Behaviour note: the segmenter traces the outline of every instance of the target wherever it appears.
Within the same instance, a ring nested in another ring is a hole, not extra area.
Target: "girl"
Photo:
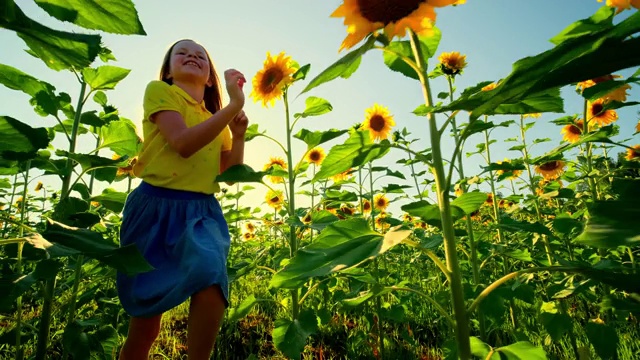
[[[187,351],[189,359],[209,359],[212,351],[228,299],[226,263],[230,242],[228,229],[219,204],[213,195],[220,190],[214,178],[229,166],[243,163],[244,137],[249,121],[242,110],[245,99],[241,86],[246,82],[243,74],[233,69],[225,71],[224,75],[230,102],[225,108],[221,104],[221,87],[210,57],[203,47],[191,40],[181,40],[172,45],[166,55],[160,72],[160,81],[153,81],[147,86],[144,98],[144,114],[143,123],[144,143],[133,172],[144,181],[128,197],[125,205],[121,230],[121,246],[134,243],[155,270],[130,277],[120,273],[116,276],[118,293],[125,311],[131,315],[128,336],[119,356],[123,360],[148,359],[149,351],[159,332],[162,313],[191,298],[189,309]]]

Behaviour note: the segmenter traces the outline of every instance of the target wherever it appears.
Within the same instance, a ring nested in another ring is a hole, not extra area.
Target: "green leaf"
[[[53,259],[45,259],[36,263],[34,271],[16,280],[12,279],[10,280],[4,278],[0,279],[0,289],[3,295],[0,299],[0,311],[5,312],[10,312],[12,307],[15,303],[15,300],[25,292],[31,288],[36,282],[50,280],[55,278],[58,272],[63,266],[61,262]]]
[[[379,143],[374,143],[371,139],[368,131],[354,131],[344,144],[333,146],[324,161],[319,171],[312,180],[318,181],[343,172],[349,169],[358,167],[371,161],[381,158],[389,152],[390,148],[389,142],[385,140]]]
[[[614,248],[620,246],[637,246],[640,241],[640,225],[636,220],[640,214],[640,209],[637,205],[637,200],[640,195],[640,181],[636,180],[629,180],[617,179],[613,184],[612,190],[618,194],[618,199],[609,201],[594,201],[589,207],[589,211],[590,217],[587,221],[584,231],[574,241],[586,245],[601,248]]]
[[[148,271],[153,269],[144,258],[135,245],[129,245],[121,247],[112,242],[105,239],[100,233],[85,229],[81,229],[64,225],[52,220],[47,220],[47,227],[40,237],[31,238],[29,242],[35,247],[39,249],[45,250],[53,257],[63,257],[78,254],[82,254],[88,257],[96,259],[104,264],[112,267],[128,275],[133,275],[139,273]]]
[[[55,87],[48,83],[40,80],[19,70],[8,65],[0,64],[0,83],[10,89],[22,91],[32,97],[45,114],[54,115],[58,113],[58,105],[51,99],[56,99],[55,92],[54,94]]]
[[[261,171],[257,172],[253,170],[250,166],[243,164],[237,164],[239,165],[234,165],[225,170],[222,174],[218,175],[215,180],[217,182],[231,182],[235,183],[256,182],[262,183],[264,175],[268,175],[273,173],[273,171]]]
[[[306,108],[303,113],[298,113],[294,115],[296,118],[300,117],[305,118],[311,116],[317,116],[328,113],[333,110],[332,105],[326,100],[322,98],[311,96],[305,100]]]
[[[303,80],[305,79],[309,71],[311,66],[310,64],[307,64],[297,69],[299,70],[297,70],[292,76],[292,77],[294,81]]]
[[[69,352],[73,357],[75,359],[90,359],[90,349],[89,338],[82,325],[77,320],[67,324],[64,329],[62,340],[63,348]]]
[[[472,355],[479,357],[485,360],[491,351],[491,346],[483,342],[483,341],[476,337],[470,337],[470,343],[471,351]]]
[[[120,192],[113,189],[108,188],[103,190],[102,194],[91,198],[91,201],[95,201],[101,204],[106,208],[118,214],[123,210],[128,194],[129,193],[124,192]]]
[[[539,316],[540,321],[551,338],[555,342],[559,342],[566,333],[572,330],[573,326],[573,322],[570,316],[561,312],[557,307],[557,303],[553,302],[543,302],[540,315]]]
[[[109,65],[105,65],[97,68],[86,68],[82,70],[83,80],[94,90],[103,90],[114,89],[118,82],[124,79],[129,74],[131,70]]]
[[[88,29],[99,30],[111,33],[129,35],[133,34],[142,35],[146,35],[142,25],[139,19],[134,5],[131,0],[103,0],[97,1],[75,0],[34,0],[38,5],[50,15],[61,21],[69,22]]]
[[[617,332],[613,327],[603,324],[592,322],[586,324],[585,331],[589,340],[589,341],[594,348],[599,357],[604,360],[613,359],[617,359],[617,350],[619,339]]]
[[[3,5],[0,9],[0,27],[15,31],[25,42],[30,49],[29,53],[40,59],[50,68],[58,71],[65,69],[76,68],[81,69],[90,65],[94,60],[100,51],[101,37],[97,35],[89,35],[59,31],[47,27],[27,17],[13,0],[4,0]]]
[[[251,124],[247,129],[245,133],[245,142],[246,142],[250,141],[259,136],[265,134],[265,132],[260,132],[258,129],[258,124]]]
[[[384,236],[370,229],[368,222],[360,217],[336,222],[326,227],[311,244],[299,250],[286,267],[273,276],[270,283],[270,287],[295,289],[311,278],[323,276],[356,266],[385,252],[390,248],[396,245],[410,235],[411,231],[406,230],[394,231],[388,231]]]
[[[316,131],[312,132],[305,129],[301,129],[294,137],[303,141],[307,144],[309,150],[321,144],[334,139],[348,132],[348,130],[344,130],[330,129],[326,131]]]
[[[316,230],[321,231],[328,226],[334,223],[340,219],[337,216],[326,210],[320,210],[322,211],[313,212],[311,215],[311,225],[310,227]]]
[[[413,54],[410,43],[409,41],[394,41],[386,46],[383,56],[384,63],[393,71],[399,72],[412,79],[418,79],[418,75],[415,70],[404,61],[402,57],[408,58],[413,60]]]
[[[273,341],[277,349],[284,353],[288,357],[292,359],[298,359],[306,343],[307,338],[318,330],[318,322],[315,314],[312,309],[306,309],[300,313],[298,319],[292,321],[287,319],[279,319],[275,321],[274,328],[272,333]]]
[[[347,79],[358,69],[362,57],[365,53],[373,48],[376,40],[374,36],[370,36],[366,42],[362,46],[355,50],[353,50],[323,71],[316,77],[310,81],[310,82],[301,93],[305,93],[318,86],[340,77]]]
[[[420,36],[419,38],[421,49],[423,54],[427,58],[432,58],[435,54],[439,45],[442,35],[440,29],[434,26],[431,30],[433,30],[429,36]]]
[[[118,159],[116,160],[95,155],[86,154],[70,153],[66,151],[62,150],[56,150],[56,155],[69,158],[75,161],[80,164],[84,172],[94,169],[104,167],[115,167],[125,159]]]
[[[570,216],[566,214],[559,214],[553,221],[553,229],[558,232],[564,234],[569,234],[576,230],[582,230],[582,222],[574,219]]]
[[[367,301],[373,298],[393,292],[393,287],[386,287],[376,283],[371,289],[363,293],[358,295],[357,297],[345,299],[339,302],[346,307],[351,307],[351,308],[359,306],[363,304]]]
[[[120,155],[126,155],[130,157],[135,157],[138,153],[141,143],[136,131],[135,125],[131,122],[127,120],[117,120],[109,123],[108,125],[101,128],[101,143],[98,149],[108,148]]]
[[[234,323],[242,318],[246,317],[257,302],[256,297],[252,294],[247,297],[236,307],[229,309],[227,321],[231,323]]]
[[[463,194],[459,197],[455,199],[451,202],[451,206],[454,206],[462,210],[464,214],[469,215],[479,209],[482,204],[487,200],[488,196],[486,193],[480,192],[468,192]]]
[[[542,234],[551,236],[552,234],[550,230],[542,224],[538,222],[530,222],[525,220],[521,221],[516,220],[511,218],[507,216],[503,216],[500,221],[498,227],[508,231],[517,232],[525,232]]]
[[[590,18],[577,21],[568,26],[560,33],[550,40],[553,43],[557,45],[567,40],[576,38],[582,36],[593,34],[597,32],[611,28],[613,25],[613,17],[615,13],[615,8],[607,6],[603,6],[593,15]]]
[[[0,156],[8,160],[21,160],[35,157],[38,150],[47,148],[49,144],[49,137],[46,128],[34,128],[11,117],[7,116],[0,116]]]
[[[546,354],[543,348],[532,344],[528,342],[521,341],[507,346],[501,347],[495,350],[500,353],[508,360],[547,360]]]

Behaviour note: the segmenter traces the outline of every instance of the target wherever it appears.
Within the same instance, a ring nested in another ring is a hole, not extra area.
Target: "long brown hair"
[[[204,97],[205,107],[213,114],[222,108],[221,89],[221,85],[213,63],[206,49],[203,49],[210,65],[210,79],[212,83],[212,86],[205,86]],[[170,68],[170,64],[171,54],[174,48],[179,42],[186,41],[192,41],[201,46],[200,44],[190,39],[182,39],[173,43],[165,55],[160,72],[160,79],[171,86],[173,83],[172,79],[168,77]]]

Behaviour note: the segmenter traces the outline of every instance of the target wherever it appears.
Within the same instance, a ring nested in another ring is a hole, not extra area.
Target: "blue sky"
[[[346,33],[341,19],[328,17],[341,1],[278,0],[274,1],[242,0],[226,1],[186,0],[179,3],[141,0],[134,2],[148,36],[127,36],[103,34],[103,43],[112,50],[118,61],[110,64],[133,70],[129,76],[107,94],[110,102],[119,108],[121,115],[141,124],[143,91],[147,83],[156,79],[164,53],[176,39],[190,38],[200,42],[209,51],[220,75],[226,68],[237,68],[250,78],[261,68],[267,51],[275,54],[283,50],[301,64],[311,63],[311,78],[345,54],[336,52]],[[468,67],[455,85],[461,90],[482,81],[499,79],[509,75],[513,62],[523,57],[533,55],[553,47],[548,40],[573,21],[590,16],[603,4],[594,0],[470,0],[462,6],[439,9],[437,26],[442,30],[443,36],[438,52],[457,51],[467,55]],[[363,120],[364,110],[376,102],[387,106],[395,116],[397,128],[407,127],[419,141],[416,146],[420,149],[428,147],[426,121],[410,113],[423,101],[418,82],[386,69],[380,52],[373,51],[364,56],[360,69],[348,80],[338,79],[300,97],[292,105],[292,112],[302,111],[306,95],[320,96],[332,102],[335,111],[321,117],[301,120],[296,131],[302,127],[312,130],[348,127]],[[75,99],[79,87],[73,73],[50,71],[42,62],[23,51],[27,46],[12,32],[2,29],[0,33],[0,63],[13,66],[52,84],[60,91],[66,91]],[[17,118],[33,126],[53,126],[55,119],[41,118],[32,111],[26,95],[0,87],[1,114]],[[273,108],[265,109],[248,98],[245,108],[251,122],[284,142],[284,122],[282,101]],[[536,156],[560,143],[560,127],[548,122],[562,115],[545,114],[528,134],[529,138],[550,137],[553,141],[532,151]],[[276,147],[259,138],[249,143],[246,149],[246,164],[260,169],[270,156],[282,156]],[[85,30],[51,19],[31,1],[23,0],[16,2],[29,16],[54,28],[81,32]],[[495,133],[494,138],[500,141],[492,148],[494,161],[518,155],[505,151],[509,147],[499,140],[516,135],[516,127]],[[563,90],[566,114],[579,113],[582,108],[582,99],[568,86]],[[638,119],[637,108],[620,111],[621,132],[630,134]],[[468,175],[480,172],[479,158],[470,158],[465,168]],[[445,80],[441,77],[432,84],[436,93],[446,88]],[[465,150],[472,150],[482,139],[478,137],[469,139]],[[79,149],[93,149],[93,140],[87,136]],[[264,190],[254,190],[252,196],[258,203],[262,201]],[[291,89],[292,99],[304,88],[305,82]],[[303,144],[296,139],[295,158],[302,154]],[[392,154],[381,163],[393,164],[398,154]],[[630,99],[639,99],[637,86],[630,93]],[[66,144],[56,141],[56,146],[66,148]],[[122,189],[124,184],[115,184],[115,188]],[[450,146],[445,143],[445,151],[450,151]]]

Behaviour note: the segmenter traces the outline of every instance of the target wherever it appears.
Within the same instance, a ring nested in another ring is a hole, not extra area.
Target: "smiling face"
[[[163,79],[170,79],[171,81],[188,82],[211,86],[211,76],[212,70],[210,61],[208,55],[202,46],[190,40],[183,40],[176,43],[171,49],[163,65],[162,76]]]

